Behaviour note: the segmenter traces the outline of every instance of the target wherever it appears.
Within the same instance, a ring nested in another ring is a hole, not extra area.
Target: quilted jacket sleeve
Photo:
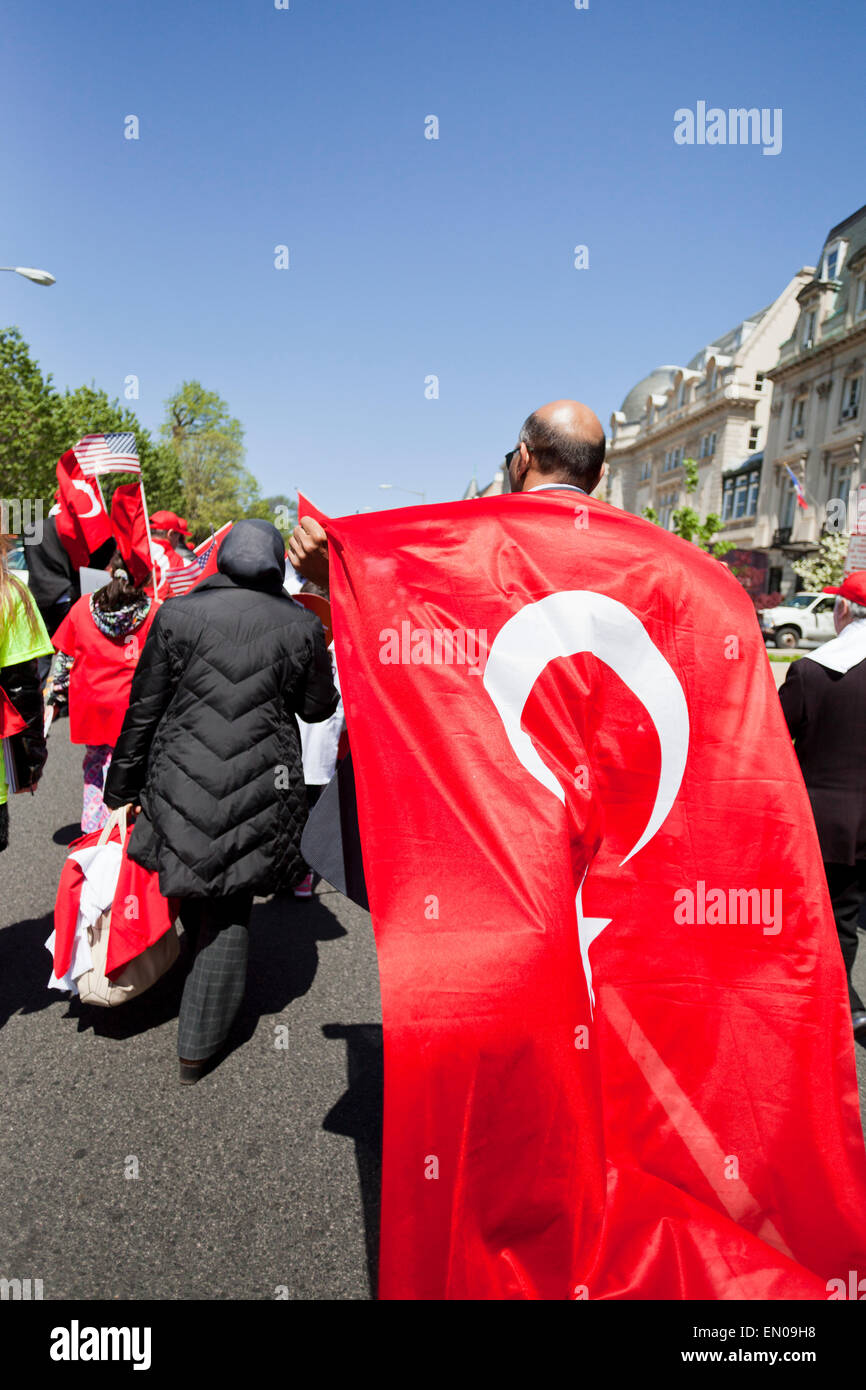
[[[148,760],[153,737],[174,693],[176,683],[164,628],[164,610],[160,609],[156,616],[144,645],[132,682],[129,704],[107,777],[103,800],[109,806],[115,808],[137,800],[146,781]]]
[[[318,723],[328,718],[335,712],[340,698],[332,677],[330,657],[325,642],[321,625],[317,620],[312,630],[312,652],[303,676],[296,688],[293,712],[306,723]]]

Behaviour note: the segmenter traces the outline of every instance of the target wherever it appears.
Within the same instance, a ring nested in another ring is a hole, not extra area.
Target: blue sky
[[[118,396],[131,372],[140,378],[139,418],[155,432],[171,389],[191,376],[223,394],[246,429],[247,462],[267,494],[302,487],[333,514],[413,502],[410,496],[377,488],[386,481],[442,501],[460,495],[473,474],[488,482],[529,410],[562,394],[586,400],[606,423],[630,387],[656,364],[681,361],[774,297],[800,265],[813,264],[828,228],[866,202],[863,156],[866,86],[859,77],[866,21],[862,4],[751,0],[708,6],[671,0],[592,0],[586,12],[563,0],[296,0],[283,12],[269,0],[148,0],[148,4],[6,0],[0,72],[4,139],[0,153],[4,211],[0,262],[44,266],[58,278],[48,291],[7,274],[0,282],[0,323],[16,323],[58,386],[93,381]],[[768,158],[756,147],[679,147],[673,142],[674,110],[697,103],[783,108],[783,152]],[[589,246],[589,270],[573,269],[573,247]],[[123,139],[124,117],[140,118],[140,140]],[[290,246],[290,270],[273,268],[278,243]],[[425,116],[440,119],[439,141],[424,139]],[[439,400],[424,399],[429,374],[439,376]]]

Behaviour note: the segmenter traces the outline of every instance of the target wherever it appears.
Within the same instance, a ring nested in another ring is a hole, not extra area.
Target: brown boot
[[[191,1085],[196,1083],[200,1078],[202,1074],[206,1059],[191,1061],[181,1058],[179,1060],[179,1074],[180,1084],[185,1085]]]

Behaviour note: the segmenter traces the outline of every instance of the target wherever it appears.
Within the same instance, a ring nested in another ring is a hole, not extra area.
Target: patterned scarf
[[[114,611],[103,611],[94,605],[95,594],[91,596],[89,605],[91,614],[98,629],[107,637],[111,639],[124,638],[137,629],[147,618],[151,605],[151,600],[149,596],[142,594],[132,602]]]

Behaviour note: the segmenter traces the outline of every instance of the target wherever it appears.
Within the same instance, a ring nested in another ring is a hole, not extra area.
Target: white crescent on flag
[[[77,479],[71,479],[72,486],[86,495],[91,503],[91,511],[80,513],[80,519],[86,519],[98,515],[103,509],[101,502],[97,497],[91,484]]]
[[[657,732],[661,754],[659,783],[649,819],[639,839],[620,863],[624,864],[653,838],[669,814],[681,786],[689,747],[688,706],[678,678],[635,614],[623,604],[606,595],[588,590],[558,592],[523,607],[502,626],[491,647],[482,681],[501,719],[512,749],[526,770],[565,804],[565,790],[540,757],[529,735],[521,727],[521,715],[533,687],[551,660],[587,652],[593,654],[609,666],[644,705]],[[594,1000],[588,948],[611,919],[584,917],[582,903],[583,877],[575,898],[581,951],[591,1004]]]

